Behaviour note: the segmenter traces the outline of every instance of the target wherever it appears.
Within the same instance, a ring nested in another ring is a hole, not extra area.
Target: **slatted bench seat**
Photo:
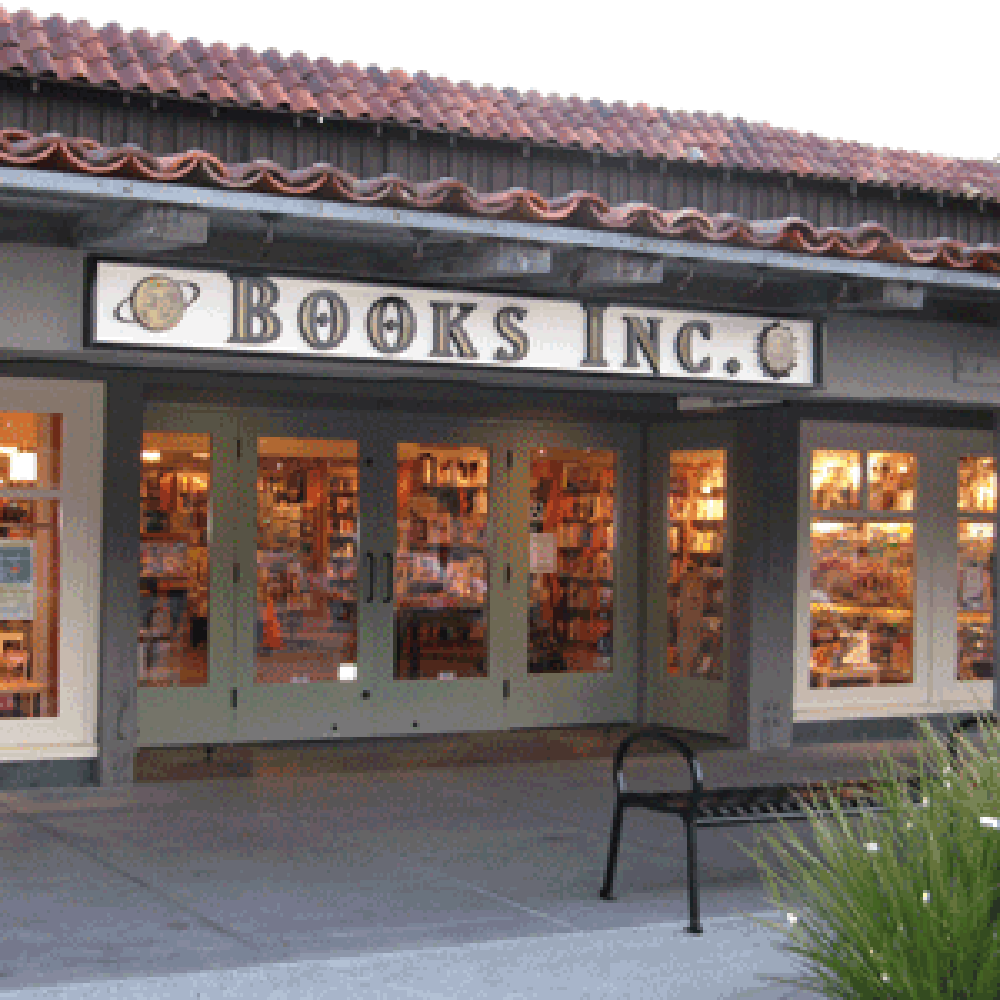
[[[820,815],[831,816],[833,811],[826,807],[831,793],[845,815],[860,815],[863,811],[884,812],[879,781],[872,779],[705,789],[702,768],[690,747],[670,731],[658,726],[645,726],[634,731],[619,744],[614,757],[615,802],[607,864],[600,897],[610,901],[619,850],[623,817],[626,808],[637,807],[678,816],[684,822],[687,847],[687,877],[690,933],[702,934],[697,856],[697,828],[786,820],[804,819],[808,816],[799,797]],[[630,749],[640,741],[651,741],[672,746],[686,759],[691,779],[691,789],[684,791],[628,791],[623,774],[624,760]],[[958,722],[949,735],[948,747],[957,763],[957,733],[978,724],[978,716]],[[920,780],[913,776],[906,783],[912,801],[921,802]],[[996,723],[996,715],[988,715],[992,722]]]

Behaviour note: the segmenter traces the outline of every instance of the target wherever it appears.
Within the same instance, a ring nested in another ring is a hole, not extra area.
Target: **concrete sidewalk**
[[[797,959],[778,949],[778,938],[739,913],[772,914],[755,867],[732,843],[754,844],[755,827],[702,831],[700,850],[704,936],[687,935],[683,829],[675,818],[642,813],[628,815],[614,901],[599,900],[612,802],[609,760],[585,760],[163,783],[121,789],[52,789],[0,794],[0,913],[0,997],[311,997],[343,990],[353,998],[639,997],[759,998],[806,997],[805,992],[769,983],[766,975],[794,976]],[[729,747],[700,754],[708,785],[867,776],[869,748],[846,745],[757,753]],[[682,788],[687,780],[683,763],[672,757],[647,757],[634,762],[633,783]]]

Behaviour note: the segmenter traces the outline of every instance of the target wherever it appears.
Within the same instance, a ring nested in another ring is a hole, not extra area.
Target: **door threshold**
[[[135,754],[135,782],[146,782],[270,776],[517,763],[596,758],[610,759],[622,738],[633,727],[629,724],[604,724],[566,727],[314,741],[203,745],[143,748]],[[714,736],[694,737],[698,750],[728,743]]]

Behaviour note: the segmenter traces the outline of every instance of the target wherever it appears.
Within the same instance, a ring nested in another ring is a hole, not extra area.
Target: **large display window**
[[[101,385],[29,379],[0,379],[3,403],[0,407],[0,760],[96,756],[96,709],[98,684],[100,517],[103,391]]]
[[[990,431],[805,422],[802,429],[801,508],[796,626],[795,716],[797,720],[935,712],[971,710],[992,705],[993,647],[993,571],[996,507],[996,467]]]
[[[913,512],[916,494],[917,456],[904,452],[813,449],[810,462],[810,683],[811,688],[913,683],[914,545],[914,520],[886,519],[885,512]],[[830,518],[833,511],[862,516]]]

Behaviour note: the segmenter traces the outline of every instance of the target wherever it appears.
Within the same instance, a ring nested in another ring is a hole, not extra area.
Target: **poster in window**
[[[0,539],[0,619],[30,621],[34,619],[34,541],[19,539]]]

